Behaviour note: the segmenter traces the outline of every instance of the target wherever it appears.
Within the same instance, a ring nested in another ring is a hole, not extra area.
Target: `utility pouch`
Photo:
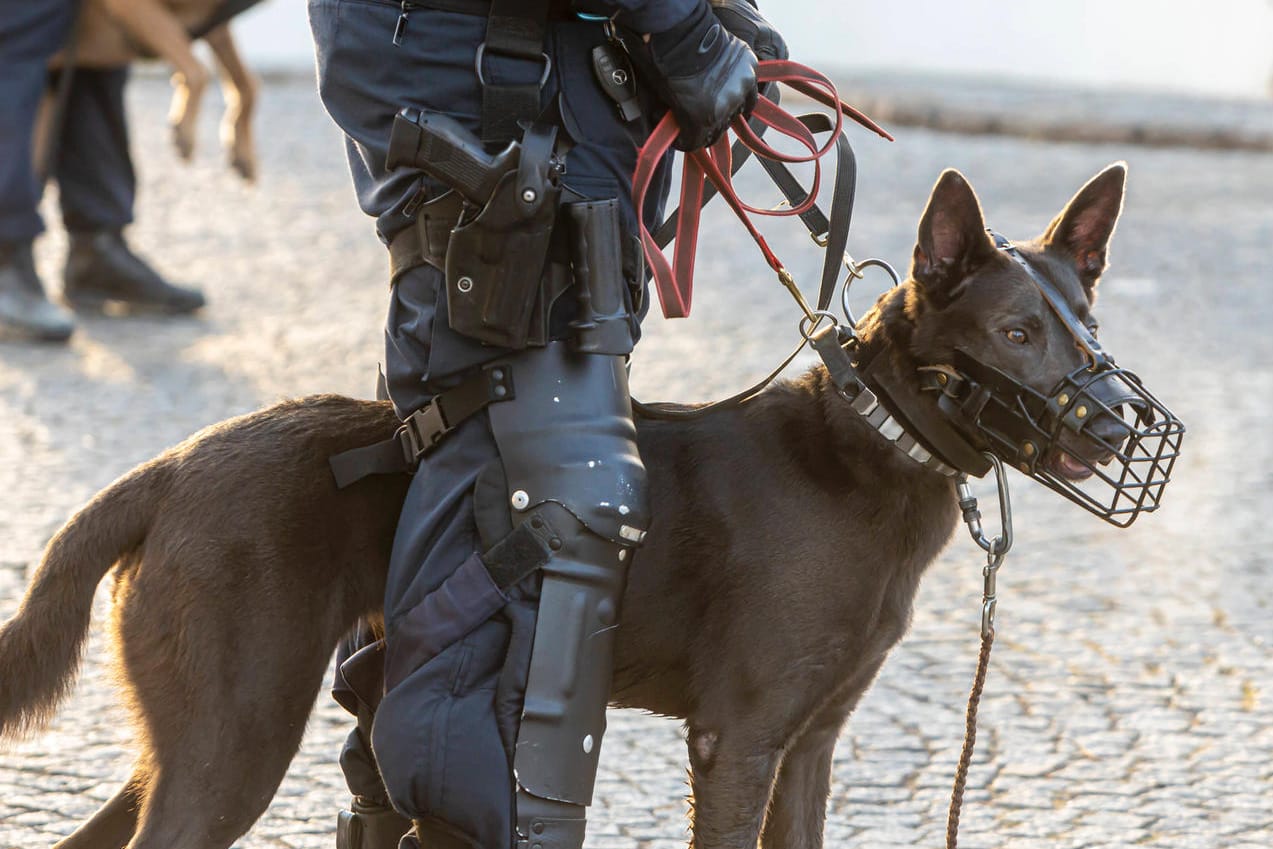
[[[577,302],[577,317],[570,327],[576,332],[571,342],[572,349],[584,353],[615,355],[626,355],[632,351],[635,343],[631,299],[627,293],[621,222],[618,201],[613,199],[596,201],[583,201],[564,205],[570,226],[571,255]]]

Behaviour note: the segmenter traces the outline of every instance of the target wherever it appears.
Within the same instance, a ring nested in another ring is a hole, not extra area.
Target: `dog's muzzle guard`
[[[958,348],[950,364],[920,367],[922,388],[937,394],[936,415],[902,401],[903,393],[893,392],[868,363],[857,364],[848,353],[856,349],[857,338],[849,327],[827,328],[810,338],[843,396],[889,440],[922,465],[945,474],[983,475],[991,468],[980,452],[985,450],[1115,526],[1127,527],[1142,513],[1157,509],[1179,453],[1185,428],[1181,420],[1146,389],[1138,376],[1116,364],[1057,292],[1003,236],[991,233],[996,245],[1022,267],[1089,360],[1044,394]],[[868,417],[860,398],[880,401],[888,414],[882,426]]]

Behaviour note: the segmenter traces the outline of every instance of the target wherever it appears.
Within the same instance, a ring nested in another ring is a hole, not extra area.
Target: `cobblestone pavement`
[[[1083,181],[1113,159],[1130,161],[1130,194],[1102,297],[1103,340],[1191,426],[1185,454],[1162,511],[1118,532],[1015,475],[1017,541],[1000,577],[999,639],[988,682],[963,829],[964,845],[1024,849],[1130,846],[1264,849],[1273,843],[1273,564],[1273,531],[1263,515],[1273,506],[1273,449],[1267,439],[1273,407],[1273,301],[1268,288],[1268,252],[1273,240],[1273,158],[1255,154],[1069,145],[907,130],[893,146],[857,135],[861,180],[852,252],[905,262],[926,194],[943,166],[958,166],[977,187],[992,225],[1011,236],[1037,233]],[[337,136],[306,83],[274,85],[264,91],[262,184],[246,189],[221,170],[210,117],[195,166],[180,169],[163,140],[164,85],[142,78],[130,93],[143,186],[134,242],[175,278],[205,287],[212,303],[202,318],[185,320],[86,318],[70,348],[0,347],[0,619],[12,613],[42,543],[76,506],[112,478],[203,425],[287,397],[321,390],[365,395],[375,370],[386,260],[354,203]],[[981,554],[962,534],[927,574],[911,630],[850,722],[838,747],[827,834],[830,845],[939,846],[976,650]],[[736,228],[717,211],[709,230],[693,319],[673,324],[652,319],[632,376],[638,396],[687,400],[716,396],[761,373],[795,338],[793,307]],[[79,684],[48,732],[0,752],[0,847],[41,847],[68,833],[116,790],[130,767],[130,733],[112,685],[102,634],[96,626]],[[594,849],[676,846],[686,841],[685,758],[677,722],[613,711],[587,844]],[[347,718],[324,697],[278,797],[239,847],[331,847],[334,813],[346,798],[334,758]],[[773,246],[811,286],[818,260],[801,231],[776,233]],[[57,278],[64,238],[55,232],[39,244],[39,264],[49,281]]]

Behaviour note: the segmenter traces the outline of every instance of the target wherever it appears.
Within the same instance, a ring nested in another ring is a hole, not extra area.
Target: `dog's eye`
[[[1025,345],[1029,341],[1027,333],[1022,328],[1011,328],[1004,331],[1006,338],[1012,343],[1016,345]]]

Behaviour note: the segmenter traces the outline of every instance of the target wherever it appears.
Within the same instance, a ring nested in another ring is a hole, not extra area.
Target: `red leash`
[[[728,132],[712,146],[685,154],[678,221],[673,259],[671,264],[643,223],[640,235],[647,262],[650,266],[665,318],[685,317],[689,315],[700,213],[708,180],[725,199],[763,253],[767,264],[782,278],[786,270],[751,220],[750,214],[783,217],[803,214],[815,204],[821,181],[820,159],[833,148],[842,131],[845,116],[891,141],[893,137],[858,110],[840,100],[834,86],[825,75],[792,61],[778,60],[758,63],[757,83],[780,83],[834,110],[835,122],[828,141],[820,147],[807,125],[762,95],[749,119],[782,136],[796,141],[807,152],[793,155],[774,150],[740,115],[730,127],[740,143],[755,156],[785,163],[814,163],[813,185],[804,201],[783,209],[758,208],[742,202],[732,185],[732,153]],[[670,111],[660,122],[640,150],[633,180],[634,205],[640,211],[657,167],[680,134],[680,129]]]

